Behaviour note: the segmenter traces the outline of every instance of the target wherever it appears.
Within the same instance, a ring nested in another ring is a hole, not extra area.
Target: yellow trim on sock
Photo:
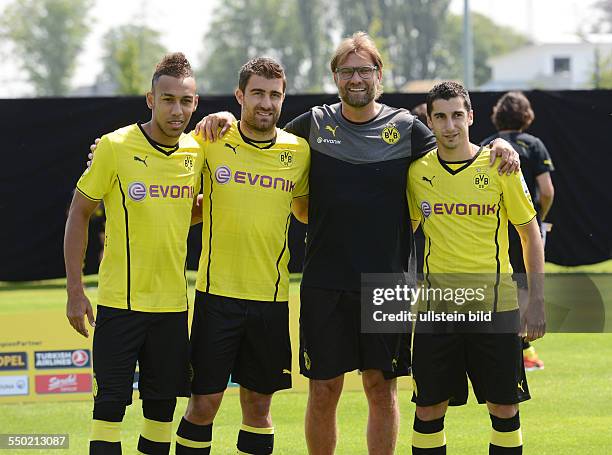
[[[240,429],[251,433],[260,434],[274,434],[274,427],[264,428],[252,427],[245,424],[242,424]]]
[[[94,419],[92,425],[90,441],[101,441],[114,443],[116,442],[120,442],[121,440],[120,428],[121,422],[111,422],[100,420]]]
[[[141,435],[145,438],[150,441],[162,443],[166,443],[171,442],[172,436],[172,422],[162,422],[144,418],[144,421],[142,430]]]
[[[520,428],[516,430],[509,432],[500,432],[492,428],[491,443],[496,446],[508,448],[514,447],[518,447],[522,446],[523,442],[522,437],[522,432]]]
[[[438,432],[429,434],[420,433],[413,430],[412,446],[416,448],[428,449],[442,447],[446,445],[446,440],[445,433],[444,429]]]
[[[181,444],[183,446],[196,449],[205,448],[211,447],[211,441],[194,441],[187,439],[184,438],[178,435],[176,435],[176,442]]]

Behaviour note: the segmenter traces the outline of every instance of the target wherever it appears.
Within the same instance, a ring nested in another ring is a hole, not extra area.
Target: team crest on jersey
[[[187,156],[184,161],[184,165],[187,170],[191,172],[192,170],[193,172],[194,161],[192,157],[191,156]]]
[[[279,157],[280,163],[286,167],[290,167],[291,166],[293,162],[293,158],[292,154],[290,150],[283,150],[279,155]]]
[[[399,140],[401,136],[397,128],[394,123],[388,123],[384,128],[381,133],[381,137],[386,143],[391,145],[396,144]]]
[[[478,169],[474,177],[474,178],[473,182],[476,188],[481,189],[485,189],[489,184],[490,180],[489,175],[485,173]]]
[[[93,397],[95,398],[97,395],[99,390],[97,380],[95,375],[93,376],[92,387]]]

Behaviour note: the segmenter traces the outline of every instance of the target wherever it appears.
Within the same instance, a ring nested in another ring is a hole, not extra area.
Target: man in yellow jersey
[[[310,151],[306,141],[276,127],[285,95],[286,82],[284,69],[270,58],[254,58],[242,67],[235,95],[241,107],[241,119],[233,123],[221,142],[201,142],[204,153],[202,214],[203,222],[202,252],[197,276],[195,306],[191,334],[193,376],[191,400],[177,431],[176,454],[207,454],[211,451],[213,422],[229,380],[239,384],[242,410],[242,423],[237,440],[238,454],[269,454],[273,452],[274,434],[270,410],[273,392],[291,387],[291,355],[288,301],[289,275],[288,269],[289,253],[287,237],[292,209],[301,220],[307,210],[308,178]]]
[[[91,165],[78,180],[66,227],[64,249],[67,277],[67,316],[74,329],[85,337],[89,336],[84,317],[94,326],[93,308],[83,290],[81,271],[87,240],[87,225],[90,217],[100,202],[104,202],[107,217],[104,255],[100,266],[98,302],[93,343],[94,397],[93,424],[89,454],[121,454],[120,423],[132,396],[132,381],[137,361],[140,369],[139,389],[143,405],[144,425],[138,444],[138,453],[151,454],[169,453],[172,430],[172,420],[177,396],[189,396],[189,350],[185,267],[187,248],[186,244],[194,198],[198,193],[203,158],[198,142],[183,133],[197,105],[196,85],[191,67],[182,53],[167,54],[154,70],[151,91],[145,96],[152,114],[150,122],[130,125],[103,136]]]
[[[519,402],[530,399],[522,360],[520,331],[531,341],[544,335],[545,321],[543,302],[543,250],[535,211],[521,174],[499,175],[488,167],[491,150],[470,143],[468,131],[473,119],[469,94],[459,83],[445,82],[435,86],[427,96],[428,123],[436,137],[437,147],[412,164],[409,171],[408,196],[413,229],[421,223],[426,237],[424,271],[427,289],[446,286],[456,294],[451,300],[432,297],[422,300],[414,337],[412,366],[414,384],[413,401],[417,404],[413,435],[413,454],[446,454],[444,418],[448,405],[463,405],[467,399],[467,375],[471,381],[478,402],[487,404],[492,424],[489,454],[522,454],[522,440],[518,407]],[[508,253],[508,220],[514,224],[521,237],[529,283],[529,306],[519,314]],[[470,320],[482,313],[462,311],[471,308],[487,308],[493,322],[476,328],[447,322],[435,326],[429,321],[462,321],[461,316]],[[471,294],[464,289],[458,294],[459,284],[471,289]],[[464,303],[469,294],[474,302]]]

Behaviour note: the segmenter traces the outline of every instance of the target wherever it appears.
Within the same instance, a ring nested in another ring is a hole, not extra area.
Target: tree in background
[[[433,53],[440,36],[443,19],[447,14],[450,0],[335,0],[337,7],[336,21],[340,24],[342,35],[348,36],[357,31],[366,31],[372,36],[383,54],[385,65],[385,85],[389,84],[393,90],[399,90],[408,80],[432,78],[437,70]]]
[[[341,37],[349,36],[357,31],[366,31],[372,36],[382,54],[385,65],[384,84],[388,91],[398,91],[410,80],[441,78],[461,79],[463,74],[461,54],[462,32],[462,17],[448,14],[450,0],[314,0],[308,2],[296,0],[226,0],[223,7],[215,10],[211,27],[204,39],[204,64],[198,74],[204,85],[203,93],[231,93],[235,89],[239,67],[249,58],[266,55],[276,58],[286,67],[289,92],[305,92],[320,91],[331,84],[328,63],[333,48]],[[479,85],[490,79],[491,70],[486,64],[487,58],[507,52],[528,43],[528,39],[508,27],[499,26],[483,15],[474,14],[475,78]]]
[[[104,68],[97,80],[104,82],[109,82],[114,85],[117,94],[124,95],[135,95],[142,94],[149,90],[151,81],[152,69],[167,51],[160,41],[160,33],[146,26],[140,25],[122,25],[113,28],[107,32],[103,39],[104,57]]]
[[[204,39],[203,64],[197,75],[203,83],[203,93],[208,94],[233,93],[237,83],[239,69],[247,60],[256,56],[268,56],[279,60],[285,68],[288,81],[288,90],[292,92],[306,92],[321,91],[326,77],[323,64],[327,58],[331,40],[324,23],[328,20],[323,0],[313,0],[306,2],[295,0],[226,0],[223,7],[215,10],[215,16]]]
[[[26,72],[38,95],[43,96],[62,96],[68,93],[70,80],[74,72],[77,56],[82,49],[83,43],[89,31],[87,16],[92,4],[92,0],[18,0],[6,7],[0,20],[0,36],[12,42]]]
[[[482,85],[491,78],[491,69],[487,64],[488,59],[511,51],[529,44],[529,39],[510,27],[500,26],[486,16],[476,13],[472,13],[473,38],[474,42],[474,80],[477,85]],[[439,70],[436,76],[440,78],[461,80],[463,76],[462,44],[463,28],[463,17],[459,15],[448,15],[440,40],[435,53],[436,66]]]
[[[596,49],[595,62],[595,68],[593,69],[592,80],[593,87],[597,89],[608,89],[612,88],[612,54],[606,55],[601,55],[600,51]],[[597,22],[593,28],[593,32],[598,33],[612,31],[612,0],[599,0],[594,5],[595,9],[600,11],[601,17]]]

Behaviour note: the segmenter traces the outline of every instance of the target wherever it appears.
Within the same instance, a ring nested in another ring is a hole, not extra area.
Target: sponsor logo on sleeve
[[[60,351],[38,351],[34,352],[35,368],[39,369],[77,368],[83,368],[91,366],[91,356],[89,350],[62,350]]]
[[[18,376],[0,376],[0,396],[14,396],[29,395],[29,389],[28,376],[24,375],[20,375]]]
[[[19,370],[23,370],[27,369],[27,352],[2,352],[0,355],[0,371]]]
[[[39,375],[35,377],[35,388],[37,394],[51,394],[74,393],[88,393],[92,392],[92,376],[89,374],[80,373],[78,374]]]

